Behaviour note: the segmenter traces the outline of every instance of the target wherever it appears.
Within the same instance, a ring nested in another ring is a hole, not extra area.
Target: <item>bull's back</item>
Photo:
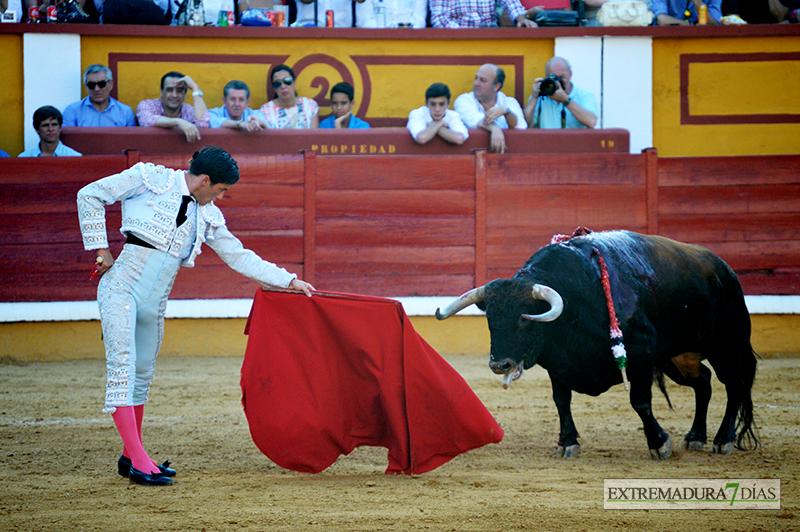
[[[662,356],[672,356],[687,352],[707,352],[719,349],[749,350],[750,322],[740,283],[734,272],[722,259],[706,248],[696,245],[683,243],[659,236],[645,235],[623,231],[588,234],[593,249],[605,258],[612,281],[612,293],[621,300],[615,302],[622,319],[627,319],[629,328],[651,324],[656,328],[658,349]]]
[[[685,352],[697,352],[713,358],[715,353],[735,351],[750,353],[750,320],[739,279],[728,264],[710,250],[701,246],[683,243],[659,236],[648,236],[651,253],[650,260],[653,266],[652,292],[656,308],[651,309],[651,314],[659,333],[659,350],[663,356],[671,357]]]

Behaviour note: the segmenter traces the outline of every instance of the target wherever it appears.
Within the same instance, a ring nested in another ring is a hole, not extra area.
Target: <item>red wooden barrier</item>
[[[88,281],[92,266],[93,258],[84,253],[77,220],[76,193],[84,183],[118,172],[130,166],[126,156],[108,156],[85,158],[7,158],[0,161],[0,183],[4,192],[0,197],[0,301],[84,300],[94,298],[95,291]],[[108,209],[107,218],[112,227],[120,227],[119,205]],[[110,242],[119,247],[123,237],[117,232],[109,231]]]
[[[800,292],[800,156],[743,156],[732,157],[672,158],[658,160],[659,190],[659,233],[668,237],[705,246],[722,256],[739,274],[748,293],[796,294]]]
[[[800,156],[738,157],[658,159],[653,150],[643,154],[489,154],[393,156],[369,157],[347,156],[235,154],[243,177],[220,204],[234,233],[259,254],[299,274],[322,289],[388,296],[453,295],[494,278],[511,276],[536,249],[548,243],[554,233],[568,233],[581,224],[595,230],[623,228],[662,235],[710,247],[738,271],[747,294],[800,294],[800,175]],[[95,297],[95,283],[88,280],[93,254],[82,251],[74,195],[86,183],[129,167],[140,159],[185,168],[184,154],[143,156],[133,151],[127,155],[73,158],[0,160],[0,261],[0,301],[90,300]],[[207,248],[193,269],[183,271],[174,287],[174,298],[250,298],[257,285],[232,272]],[[120,250],[119,207],[108,209],[112,252]]]
[[[114,155],[129,150],[136,150],[143,154],[181,154],[185,160],[195,151],[205,145],[216,145],[236,154],[296,154],[302,151],[314,151],[319,155],[392,155],[415,154],[438,155],[469,154],[475,149],[489,148],[489,133],[481,129],[470,130],[470,138],[461,146],[452,145],[437,137],[424,146],[414,142],[405,127],[375,128],[368,130],[272,130],[251,134],[223,128],[215,129],[201,128],[201,141],[189,144],[179,129],[168,130],[156,127],[97,128],[65,127],[62,131],[61,141],[85,155]],[[622,129],[610,128],[586,130],[541,130],[535,129],[506,131],[507,153],[629,153],[629,131]]]

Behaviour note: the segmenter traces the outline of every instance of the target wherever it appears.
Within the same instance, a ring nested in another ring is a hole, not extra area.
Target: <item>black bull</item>
[[[696,409],[694,421],[684,440],[684,447],[696,451],[707,442],[706,421],[711,392],[711,370],[700,361],[707,359],[726,388],[728,405],[713,444],[712,452],[731,453],[734,447],[753,450],[759,444],[754,429],[751,392],[756,370],[756,357],[750,342],[750,321],[739,279],[724,261],[705,248],[663,238],[620,231],[587,234],[541,248],[510,280],[498,279],[464,294],[442,311],[437,310],[437,318],[444,319],[473,303],[485,310],[491,337],[490,369],[504,376],[504,383],[537,363],[548,371],[560,420],[559,451],[563,457],[577,456],[580,450],[570,408],[572,391],[597,396],[623,381],[611,351],[609,308],[601,280],[600,257],[607,267],[611,296],[627,353],[627,374],[630,381],[630,403],[642,420],[649,449],[653,458],[666,458],[671,454],[672,441],[652,415],[652,384],[655,378],[664,394],[663,374],[680,384],[695,389]]]

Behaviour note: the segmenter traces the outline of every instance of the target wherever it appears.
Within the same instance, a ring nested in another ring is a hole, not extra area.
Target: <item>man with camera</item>
[[[524,115],[530,127],[547,129],[568,128],[594,128],[597,122],[597,107],[594,95],[571,84],[572,73],[570,64],[566,59],[556,56],[548,61],[545,66],[545,78],[537,78],[533,85],[533,92],[524,109]]]

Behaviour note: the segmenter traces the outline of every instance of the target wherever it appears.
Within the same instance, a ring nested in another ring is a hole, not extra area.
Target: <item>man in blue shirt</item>
[[[108,67],[98,64],[93,64],[87,68],[83,76],[83,80],[88,92],[88,96],[67,106],[63,114],[63,125],[68,127],[72,126],[89,127],[109,127],[136,126],[136,121],[132,108],[109,96],[113,87],[113,76],[111,71]]]
[[[362,129],[369,129],[371,125],[352,114],[352,110],[355,106],[354,97],[354,89],[348,82],[340,82],[333,86],[330,97],[333,114],[320,122],[319,128],[339,128]]]
[[[250,90],[245,82],[234,80],[226,84],[223,90],[223,106],[209,109],[210,121],[210,127],[215,128],[225,127],[248,132],[258,132],[266,129],[266,124],[259,117],[259,113],[249,108],[250,100]]]
[[[61,112],[53,106],[44,106],[37,109],[33,115],[33,125],[41,140],[34,147],[21,153],[18,157],[41,157],[64,156],[81,156],[82,154],[66,146],[60,142],[60,135],[62,127],[63,119]]]
[[[697,7],[704,3],[707,5],[707,25],[720,25],[722,16],[721,10],[722,0],[653,0],[651,8],[655,16],[655,25],[663,26],[690,25],[697,24],[698,20],[698,14]]]
[[[545,66],[545,78],[536,78],[532,88],[532,93],[524,109],[525,118],[530,127],[546,129],[571,128],[594,128],[598,121],[596,100],[593,94],[576,86],[571,82],[572,74],[571,66],[566,59],[556,56],[548,61]],[[550,90],[542,90],[544,81],[548,82],[543,86]]]

